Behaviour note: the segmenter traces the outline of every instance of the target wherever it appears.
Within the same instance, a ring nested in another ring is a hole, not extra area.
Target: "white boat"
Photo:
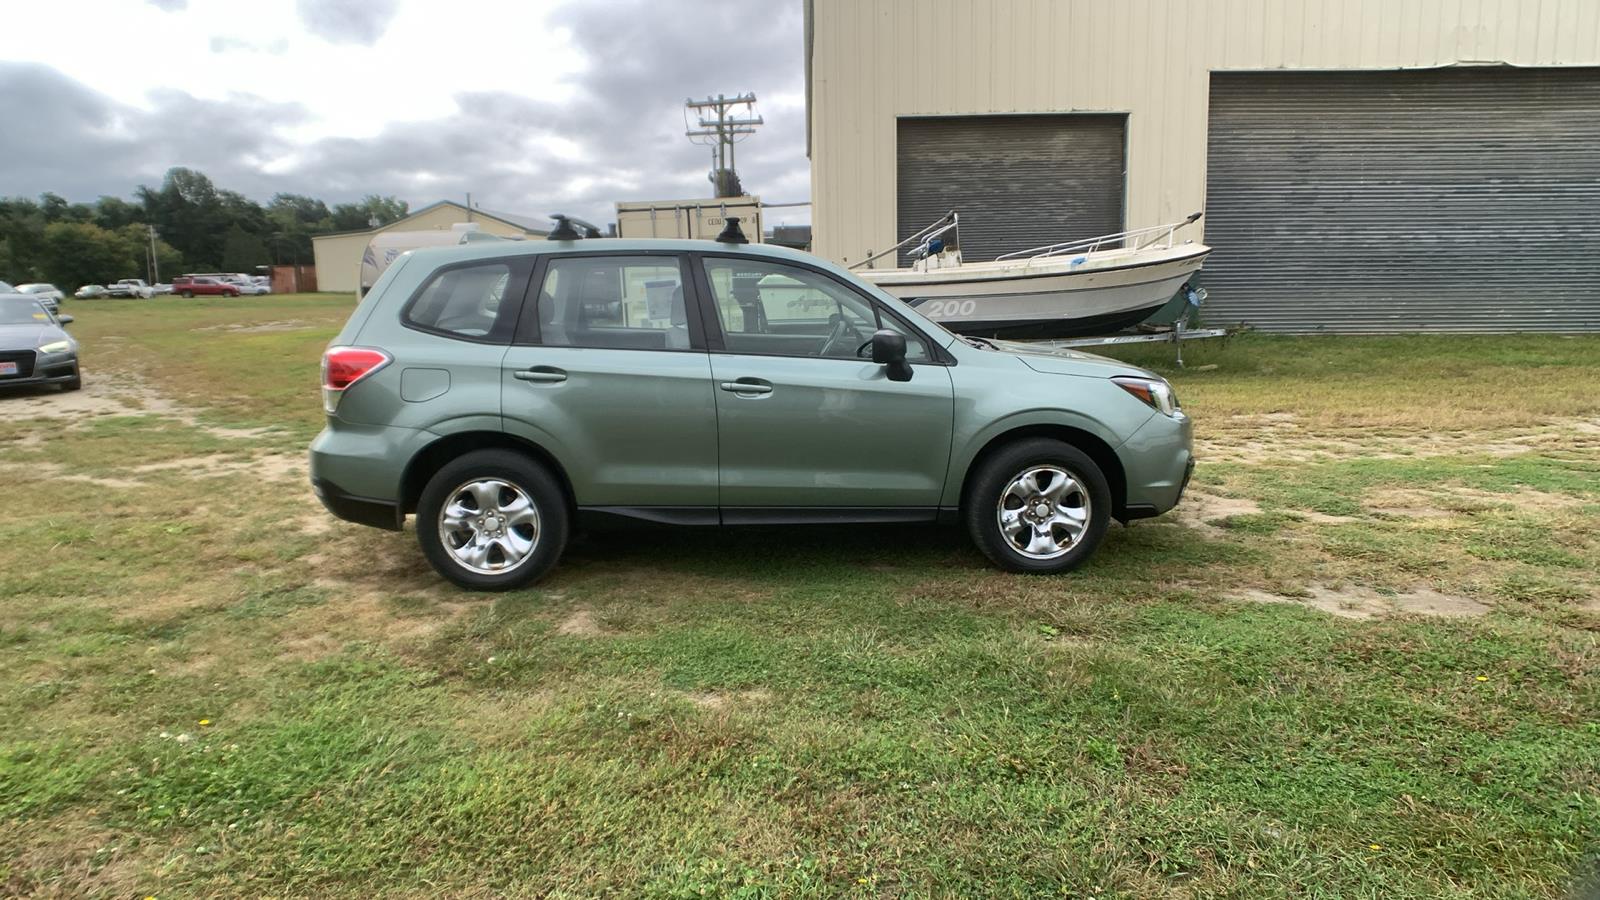
[[[988,337],[1065,338],[1107,334],[1136,325],[1163,307],[1202,266],[1211,248],[1195,242],[1177,242],[1175,232],[1201,218],[1199,212],[1180,222],[1019,251],[985,262],[963,262],[960,258],[958,213],[952,213],[893,248],[855,264],[856,274],[957,333]],[[875,270],[858,268],[915,243],[912,268]]]

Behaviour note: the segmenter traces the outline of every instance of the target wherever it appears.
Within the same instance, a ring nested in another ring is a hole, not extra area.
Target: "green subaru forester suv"
[[[960,522],[990,561],[1013,572],[1055,573],[1070,570],[1093,552],[1111,522],[1158,515],[1176,505],[1192,469],[1192,427],[1167,382],[1147,371],[1088,354],[958,337],[839,267],[805,253],[769,246],[701,241],[594,239],[527,242],[490,241],[404,253],[380,276],[323,357],[325,428],[310,447],[311,482],[326,508],[343,519],[398,531],[413,512],[420,547],[439,573],[462,587],[494,591],[529,584],[555,565],[575,524],[625,520],[691,525]]]

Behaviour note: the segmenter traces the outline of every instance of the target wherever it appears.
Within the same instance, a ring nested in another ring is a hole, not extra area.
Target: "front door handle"
[[[535,383],[561,383],[566,381],[569,375],[563,370],[548,366],[537,366],[526,369],[514,371],[512,376],[519,380]]]
[[[752,380],[745,380],[741,380],[721,382],[720,386],[722,390],[738,394],[759,395],[771,394],[774,388],[769,384]]]

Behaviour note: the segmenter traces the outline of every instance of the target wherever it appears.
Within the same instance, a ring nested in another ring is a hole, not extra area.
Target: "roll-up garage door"
[[[971,261],[990,260],[1001,254],[1050,243],[1123,231],[1124,172],[1126,116],[1101,114],[907,117],[898,120],[898,239],[907,238],[951,210],[959,211],[963,259]]]
[[[1205,240],[1215,249],[1205,269],[1208,322],[1246,322],[1266,330],[1294,332],[1519,331],[1600,331],[1600,69],[1458,68],[1382,73],[1214,73],[1211,80]]]

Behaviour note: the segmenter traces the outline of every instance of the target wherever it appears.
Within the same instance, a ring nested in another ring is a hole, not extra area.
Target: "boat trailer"
[[[1240,330],[1217,327],[1190,327],[1190,322],[1208,296],[1205,288],[1186,284],[1181,290],[1184,301],[1184,308],[1171,327],[1139,333],[1051,340],[1033,340],[1021,342],[1047,349],[1085,348],[1150,343],[1171,343],[1176,351],[1176,365],[1183,368],[1183,342],[1200,339],[1226,338]]]

